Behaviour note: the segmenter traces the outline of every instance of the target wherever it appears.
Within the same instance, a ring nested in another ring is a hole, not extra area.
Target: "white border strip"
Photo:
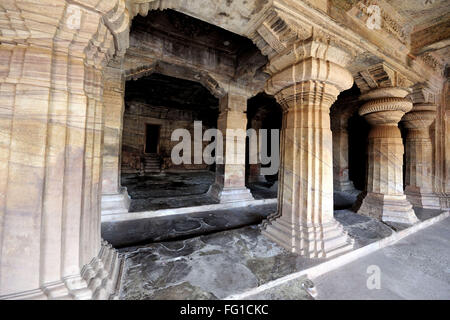
[[[136,220],[159,217],[168,216],[179,215],[209,211],[219,210],[223,210],[242,207],[255,206],[270,204],[277,204],[277,197],[272,199],[250,200],[206,205],[198,206],[187,207],[168,209],[164,209],[151,211],[135,212],[126,212],[118,213],[102,214],[101,218],[101,222],[112,222]]]
[[[241,300],[296,279],[306,275],[312,279],[338,268],[381,249],[387,247],[412,234],[420,230],[428,227],[449,217],[450,215],[450,211],[445,211],[439,215],[414,225],[404,230],[398,232],[394,232],[391,236],[382,239],[363,247],[357,249],[310,268],[294,273],[288,275],[244,292],[227,296],[222,300]]]

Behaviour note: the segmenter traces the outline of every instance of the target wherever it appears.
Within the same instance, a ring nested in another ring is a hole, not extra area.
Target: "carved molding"
[[[397,88],[408,88],[413,85],[413,82],[411,81],[405,76],[393,68],[383,62],[368,68],[357,73],[354,77],[355,82],[363,94],[374,89],[399,87]]]
[[[437,95],[438,95],[435,91],[431,89],[429,85],[425,83],[420,83],[412,87],[412,92],[409,96],[411,100],[412,100],[414,104],[424,103],[435,104],[437,101]]]
[[[381,21],[382,23],[381,28],[391,34],[397,39],[405,45],[409,43],[409,34],[405,27],[405,21],[403,21],[398,14],[395,14],[395,11],[388,5],[383,1],[375,0],[365,0],[359,1],[356,5],[356,7],[360,12],[363,16],[361,19],[368,19],[373,14],[369,10],[370,5],[377,5],[380,9]]]

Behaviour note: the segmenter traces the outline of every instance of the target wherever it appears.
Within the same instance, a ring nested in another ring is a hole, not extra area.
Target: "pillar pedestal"
[[[80,274],[65,277],[59,281],[45,284],[39,289],[21,292],[0,296],[0,300],[92,300],[114,300],[118,299],[121,276],[123,265],[123,260],[119,257],[119,253],[109,244],[105,241],[102,241],[102,245],[99,253],[97,257],[93,258],[91,262],[83,267]]]
[[[219,184],[215,183],[208,189],[208,194],[214,199],[222,203],[242,201],[247,201],[254,200],[253,196],[248,188],[236,188],[224,187]]]
[[[353,242],[333,216],[333,173],[332,134],[330,128],[329,108],[336,98],[340,91],[350,88],[353,81],[351,74],[337,63],[312,57],[307,57],[293,65],[276,68],[283,71],[275,73],[269,81],[266,90],[269,94],[274,94],[283,109],[283,120],[281,138],[281,166],[279,175],[278,212],[270,217],[262,223],[262,233],[291,252],[313,258],[330,257],[353,249]],[[270,62],[276,65],[281,62],[275,59]],[[318,42],[314,44],[320,47],[322,43]],[[333,58],[340,52],[334,52]]]
[[[405,180],[406,184],[405,191],[407,198],[413,206],[430,209],[440,209],[440,203],[439,198],[433,192],[432,144],[429,134],[429,128],[436,116],[436,106],[428,103],[414,104],[413,110],[403,116],[402,123],[407,128],[406,145],[406,169]]]
[[[107,214],[112,214],[117,213],[128,212],[130,207],[131,199],[127,191],[127,187],[121,187],[119,193],[109,194],[102,194],[101,205],[101,209],[102,215]]]
[[[359,109],[359,114],[364,117],[371,125],[371,129],[369,133],[368,152],[368,169],[366,191],[360,195],[355,208],[359,214],[370,216],[383,221],[408,224],[413,224],[418,222],[411,204],[407,199],[403,191],[403,155],[404,151],[402,138],[398,123],[404,114],[412,109],[412,103],[404,98],[409,91],[399,88],[381,88],[370,91],[360,98],[364,100],[370,100]]]

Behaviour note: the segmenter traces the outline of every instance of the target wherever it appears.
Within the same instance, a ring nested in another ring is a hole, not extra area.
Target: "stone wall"
[[[194,121],[200,121],[197,112],[189,110],[182,110],[170,108],[162,106],[154,106],[141,102],[133,101],[127,103],[125,108],[122,144],[122,173],[136,172],[139,170],[141,158],[145,155],[146,131],[146,124],[156,125],[160,125],[160,135],[159,140],[158,153],[162,159],[162,169],[176,169],[199,170],[209,169],[209,166],[205,164],[194,164],[193,155],[193,144],[191,149],[192,159],[191,164],[186,164],[176,165],[172,163],[171,158],[172,148],[181,141],[171,141],[172,132],[177,129],[188,129],[193,139],[194,137]],[[205,130],[212,127],[203,122],[202,137]],[[203,144],[203,148],[210,144],[206,140]]]

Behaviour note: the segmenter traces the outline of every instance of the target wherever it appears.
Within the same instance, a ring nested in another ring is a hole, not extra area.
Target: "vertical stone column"
[[[355,190],[353,183],[349,178],[349,155],[348,132],[348,121],[352,113],[353,109],[350,110],[341,104],[335,105],[331,108],[331,127],[333,138],[333,172],[334,191],[351,191]]]
[[[107,214],[121,212],[128,212],[130,204],[130,198],[125,187],[120,186],[121,151],[123,123],[123,116],[125,107],[124,102],[124,95],[125,83],[120,66],[116,67],[110,67],[105,68],[104,77],[103,99],[105,112],[104,127],[103,169],[102,180],[102,200],[101,204],[102,210],[102,214]]]
[[[402,122],[407,131],[406,142],[406,154],[405,194],[412,205],[423,208],[440,209],[439,199],[433,192],[433,179],[432,154],[433,150],[429,132],[429,128],[436,116],[436,105],[428,103],[416,103],[411,111],[404,115]]]
[[[258,163],[253,163],[255,164],[250,163],[249,166],[248,182],[251,183],[258,182],[262,182],[266,181],[263,174],[262,176],[261,173],[261,165],[259,157],[257,158]],[[256,132],[256,139],[258,144],[258,148],[261,148],[259,140],[260,140],[259,130],[262,129],[262,120],[260,116],[261,115],[256,114],[251,121],[251,128],[255,130]]]
[[[221,98],[219,104],[220,112],[217,124],[217,129],[223,134],[223,156],[216,154],[216,175],[215,182],[209,189],[208,194],[222,203],[238,201],[254,200],[250,190],[245,187],[245,152],[247,116],[246,117],[247,101],[248,97],[241,93],[236,93],[228,92],[225,96]]]
[[[294,55],[279,55],[272,59],[267,69],[272,75],[267,84],[266,91],[274,95],[283,109],[283,120],[281,138],[281,167],[279,175],[278,213],[269,217],[262,225],[262,233],[292,252],[309,257],[328,257],[351,250],[353,246],[353,242],[333,216],[333,173],[332,134],[330,128],[329,110],[340,91],[350,88],[353,82],[352,76],[343,66],[351,58],[344,50],[319,41],[313,40],[296,44],[293,49]]]
[[[363,93],[361,100],[368,101],[359,108],[359,114],[365,118],[371,126],[368,139],[368,158],[366,190],[360,194],[354,209],[360,214],[371,216],[383,221],[410,224],[416,223],[418,220],[412,208],[411,203],[407,200],[403,190],[403,157],[404,151],[403,142],[398,124],[404,114],[410,111],[412,107],[412,102],[405,98],[410,92],[405,89],[413,84],[395,70],[385,64],[381,63],[362,72],[354,79]]]
[[[7,30],[0,46],[0,172],[0,299],[108,299],[115,291],[121,263],[117,253],[107,244],[102,241],[100,235],[100,211],[103,117],[102,88],[102,69],[109,55],[114,49],[113,36],[103,23],[102,14],[113,9],[115,5],[112,0],[108,5],[105,1],[95,9],[85,6],[72,6],[70,11],[66,2],[55,3],[50,11],[25,3],[0,3],[0,14],[13,17],[14,23],[4,27],[19,27],[23,31]],[[14,38],[25,30],[35,30],[19,41]],[[80,20],[72,23],[71,15],[79,10]]]

